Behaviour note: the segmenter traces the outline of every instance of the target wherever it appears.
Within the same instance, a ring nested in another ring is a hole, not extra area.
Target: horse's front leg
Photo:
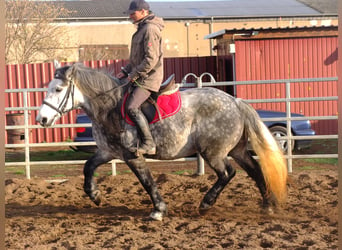
[[[145,158],[141,157],[127,160],[126,161],[127,164],[137,177],[142,185],[149,195],[152,201],[154,208],[154,209],[150,215],[152,219],[161,221],[164,215],[167,215],[167,206],[165,202],[163,200],[157,188],[157,186],[152,176],[150,171],[146,166]]]
[[[83,172],[84,172],[84,190],[85,192],[96,205],[99,205],[101,201],[101,193],[98,189],[96,184],[93,179],[93,176],[95,171],[97,167],[113,159],[112,158],[111,156],[107,154],[101,153],[101,151],[97,151],[91,158],[86,161]]]

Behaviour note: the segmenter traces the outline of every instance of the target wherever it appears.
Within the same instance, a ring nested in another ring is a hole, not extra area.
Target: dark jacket
[[[138,23],[138,30],[133,34],[132,39],[129,64],[124,68],[129,74],[132,79],[136,79],[146,89],[157,92],[159,89],[163,79],[163,60],[162,39],[161,32],[164,27],[164,24],[162,18],[156,17],[154,14],[150,14]]]

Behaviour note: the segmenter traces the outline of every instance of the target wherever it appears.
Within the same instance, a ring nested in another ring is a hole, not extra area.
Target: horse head
[[[58,64],[54,74],[54,78],[50,81],[45,99],[44,99],[37,116],[35,120],[45,127],[52,126],[61,116],[70,111],[80,106],[84,100],[82,94],[77,87],[74,82],[74,65],[69,65],[61,67]]]

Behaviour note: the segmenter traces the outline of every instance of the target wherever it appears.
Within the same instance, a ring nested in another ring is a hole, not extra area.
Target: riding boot
[[[140,144],[138,148],[132,148],[132,150],[130,151],[136,152],[139,154],[147,154],[151,155],[155,154],[156,150],[156,146],[152,137],[149,127],[148,121],[147,121],[145,116],[140,109],[132,109],[128,111],[128,114],[130,118],[135,124],[137,128],[137,131],[140,136],[142,140],[141,146]]]

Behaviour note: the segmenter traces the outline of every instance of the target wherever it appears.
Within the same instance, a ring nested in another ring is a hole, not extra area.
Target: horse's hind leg
[[[276,200],[271,196],[267,190],[265,179],[260,166],[258,162],[255,160],[247,149],[247,145],[241,144],[235,148],[231,151],[229,155],[235,160],[237,164],[243,168],[251,178],[255,181],[258,188],[262,196],[263,200],[263,204],[265,207],[269,207],[271,205],[276,205]]]
[[[167,215],[167,205],[166,205],[158,191],[157,186],[155,182],[152,177],[150,170],[146,167],[145,159],[142,157],[137,157],[139,158],[135,158],[126,160],[127,164],[137,177],[144,188],[149,195],[153,203],[154,209],[152,213],[150,215],[151,218],[155,220],[162,220],[163,215]]]
[[[212,207],[215,203],[219,195],[225,187],[235,175],[236,173],[235,169],[231,166],[227,157],[226,157],[222,160],[223,159],[217,160],[219,159],[212,160],[206,159],[206,160],[209,165],[216,173],[218,177],[217,181],[216,182],[211,189],[207,192],[202,201],[200,205],[200,210],[204,211]]]

